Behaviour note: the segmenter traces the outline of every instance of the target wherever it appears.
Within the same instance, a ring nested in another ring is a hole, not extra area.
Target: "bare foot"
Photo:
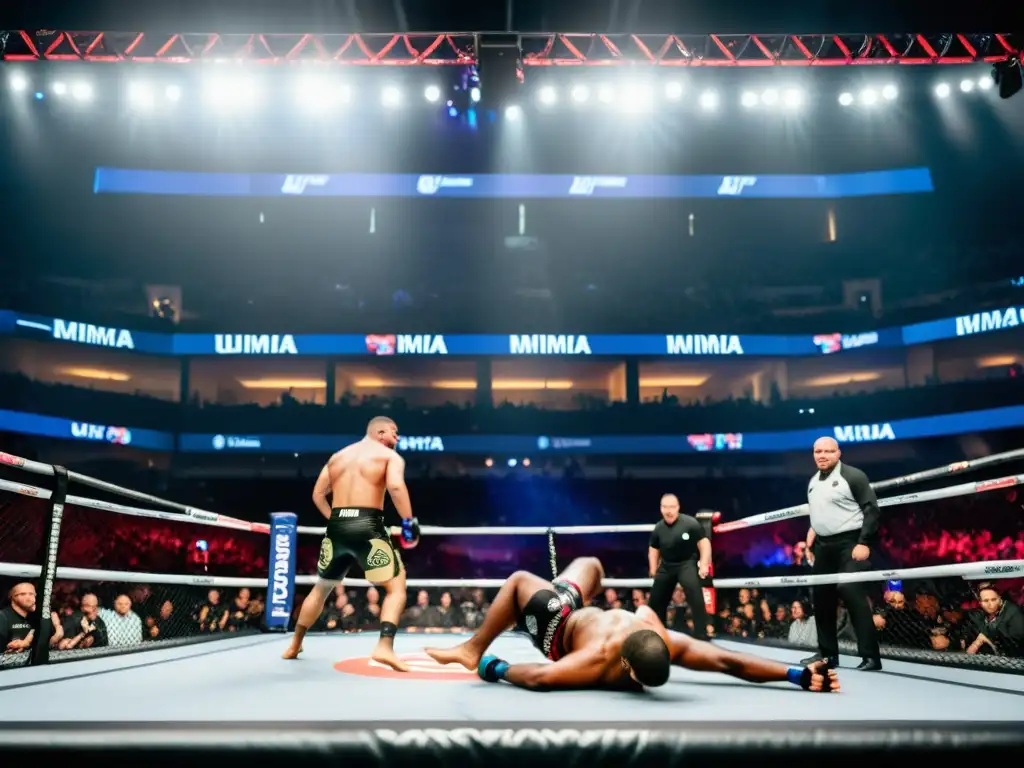
[[[297,659],[299,655],[303,650],[302,645],[296,648],[294,644],[290,644],[289,646],[282,656],[283,659],[290,660]]]
[[[409,665],[401,661],[395,653],[393,648],[377,646],[374,650],[371,655],[372,660],[385,665],[397,671],[404,672],[409,672],[411,668]]]
[[[443,665],[453,663],[459,664],[471,671],[476,671],[482,654],[469,647],[469,643],[464,643],[450,648],[428,648],[424,649],[427,654],[438,663]]]

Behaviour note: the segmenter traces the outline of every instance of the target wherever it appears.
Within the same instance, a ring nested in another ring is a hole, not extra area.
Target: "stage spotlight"
[[[250,105],[256,101],[256,88],[254,83],[248,79],[217,78],[212,80],[205,85],[205,99],[216,107],[225,109]]]
[[[15,74],[10,77],[9,83],[11,88],[14,92],[20,92],[26,90],[28,86],[28,81],[23,75]]]
[[[890,84],[885,86],[882,90],[882,95],[884,99],[888,101],[892,101],[896,99],[898,95],[898,91],[895,85]]]
[[[798,89],[787,89],[783,94],[783,102],[786,107],[791,108],[796,108],[802,105],[803,101],[803,92]]]
[[[709,111],[714,110],[718,107],[719,99],[717,92],[709,90],[703,92],[700,96],[699,103],[702,108]]]
[[[744,91],[741,96],[741,105],[746,108],[752,108],[757,106],[758,102],[758,95],[750,91]]]
[[[960,90],[965,93],[973,91],[975,84],[973,80],[967,79],[963,79],[960,84]]]
[[[517,460],[514,458],[509,458],[507,461],[507,465],[509,468],[513,468],[517,466]]]
[[[994,83],[993,78],[989,75],[985,75],[979,79],[978,83],[978,87],[982,90],[988,91],[993,87]]]
[[[381,101],[384,106],[389,107],[396,107],[400,105],[402,98],[401,92],[396,86],[388,86],[383,89],[381,96]]]
[[[470,98],[473,103],[478,103],[481,98],[481,89],[475,86],[470,89]]]
[[[541,103],[547,105],[553,105],[557,100],[557,95],[554,88],[550,86],[543,86],[538,93],[538,97]]]
[[[148,84],[135,82],[129,85],[128,94],[129,103],[134,108],[144,110],[149,110],[153,108],[155,101],[152,89]]]
[[[181,96],[181,88],[176,85],[168,85],[165,91],[165,95],[168,100],[172,102],[176,102],[180,100]]]
[[[82,102],[90,100],[93,95],[93,90],[90,84],[83,82],[77,82],[72,85],[71,90],[72,97],[76,100]]]
[[[851,93],[847,92],[842,92],[838,98],[838,100],[841,106],[848,107],[854,103],[854,97]]]
[[[950,86],[946,83],[939,83],[935,88],[935,95],[940,98],[945,98],[949,96],[951,91]]]
[[[598,90],[598,98],[602,103],[609,104],[614,100],[614,89],[607,85],[601,85]]]
[[[522,114],[521,108],[517,105],[509,105],[505,110],[505,118],[510,121],[518,121]]]
[[[761,102],[768,106],[773,106],[778,102],[779,96],[778,91],[774,89],[766,89],[761,95]]]
[[[440,99],[441,93],[440,88],[435,85],[430,85],[425,89],[424,96],[430,102],[436,102]]]
[[[52,87],[53,93],[57,96],[62,96],[66,95],[68,91],[68,87],[64,82],[58,81],[53,84]]]
[[[628,111],[634,113],[648,111],[653,107],[653,95],[652,90],[649,85],[643,84],[635,84],[626,89],[622,95],[623,107]]]
[[[590,93],[589,88],[583,85],[577,85],[572,90],[571,94],[574,101],[578,103],[585,103],[589,98]]]
[[[859,96],[862,104],[870,106],[875,104],[878,99],[878,93],[873,89],[864,89]]]
[[[683,87],[681,83],[673,81],[666,84],[665,89],[665,94],[668,99],[677,100],[683,95]]]

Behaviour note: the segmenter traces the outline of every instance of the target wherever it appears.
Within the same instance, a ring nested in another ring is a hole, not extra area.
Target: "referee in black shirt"
[[[680,502],[674,494],[667,494],[662,497],[660,506],[662,518],[655,526],[649,541],[649,572],[653,579],[649,606],[665,624],[667,608],[677,583],[681,585],[692,613],[694,625],[693,637],[707,641],[707,626],[709,622],[700,581],[708,576],[712,560],[711,543],[704,531],[702,524],[694,517],[680,514]]]
[[[875,493],[864,472],[840,461],[841,453],[837,441],[830,437],[822,437],[814,443],[814,458],[818,471],[811,479],[808,486],[810,525],[806,541],[808,550],[813,555],[813,574],[834,574],[871,570],[869,559],[876,538],[880,520],[880,511]],[[877,635],[866,593],[860,583],[818,585],[812,588],[819,652],[804,663],[826,658],[833,667],[838,666],[837,612],[839,595],[843,599],[854,629],[862,662],[857,668],[866,671],[881,670]]]

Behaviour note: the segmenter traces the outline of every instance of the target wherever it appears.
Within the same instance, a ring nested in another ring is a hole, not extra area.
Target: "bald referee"
[[[649,606],[665,625],[668,605],[677,582],[683,588],[687,603],[691,610],[694,624],[693,637],[700,640],[707,640],[707,626],[709,622],[700,581],[708,576],[712,560],[711,544],[700,521],[689,515],[680,514],[680,502],[674,494],[665,494],[660,501],[661,520],[655,526],[650,536],[648,554],[649,572],[653,580]]]
[[[818,471],[811,479],[808,486],[810,525],[806,541],[808,550],[813,556],[813,573],[818,574],[844,573],[871,570],[869,559],[878,532],[880,512],[875,493],[865,473],[840,461],[841,453],[837,441],[830,437],[821,437],[814,443],[813,454]],[[837,612],[839,595],[843,598],[855,632],[862,663],[856,668],[863,671],[881,671],[878,641],[867,596],[860,583],[816,585],[812,589],[820,654],[803,662],[825,659],[832,667],[838,666]]]

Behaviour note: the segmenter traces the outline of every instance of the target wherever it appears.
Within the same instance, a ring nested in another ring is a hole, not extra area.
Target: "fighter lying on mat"
[[[468,641],[449,649],[427,648],[426,652],[440,664],[457,663],[477,672],[488,683],[503,680],[524,688],[543,690],[577,688],[603,688],[633,690],[666,684],[672,664],[694,670],[723,673],[754,683],[787,681],[813,692],[839,691],[838,675],[821,662],[805,667],[789,667],[781,663],[730,651],[664,628],[654,611],[643,605],[634,613],[619,609],[605,610],[581,606],[600,590],[604,575],[600,561],[595,558],[579,558],[552,583],[525,571],[517,571],[505,582],[485,616],[484,624]],[[513,623],[530,634],[537,648],[554,663],[510,664],[485,652],[496,637]]]

